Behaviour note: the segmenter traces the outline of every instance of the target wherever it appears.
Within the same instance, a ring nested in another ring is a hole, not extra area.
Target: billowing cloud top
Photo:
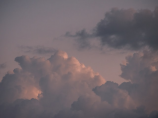
[[[105,83],[105,79],[98,74],[93,71],[90,67],[86,67],[82,64],[74,57],[69,57],[64,51],[58,51],[48,59],[35,57],[31,58],[27,56],[16,57],[14,61],[18,62],[21,68],[17,68],[12,71],[9,71],[3,78],[0,84],[0,116],[4,118],[10,118],[8,117],[17,118],[66,118],[106,118],[104,117],[113,118],[156,118],[158,115],[158,106],[157,102],[158,96],[157,92],[158,88],[157,86],[158,82],[157,80],[158,74],[158,58],[155,53],[147,52],[140,53],[136,53],[126,58],[126,63],[121,65],[122,72],[121,76],[126,79],[131,81],[125,82],[119,85],[116,83],[109,81]]]
[[[49,116],[49,115],[53,116],[53,115],[61,110],[66,108],[70,108],[71,104],[78,99],[79,96],[84,96],[92,94],[92,89],[96,86],[102,85],[106,81],[99,74],[94,72],[90,67],[86,67],[82,64],[74,57],[68,57],[67,53],[60,51],[58,51],[48,59],[40,58],[35,58],[37,57],[30,58],[27,56],[16,57],[14,61],[18,62],[21,68],[17,68],[12,71],[14,72],[8,72],[4,77],[0,84],[0,99],[1,111],[5,110],[7,112],[0,112],[1,116],[8,117],[26,117],[34,112],[34,111],[30,111],[30,108],[34,108],[35,112],[36,117],[39,117],[39,112],[43,114],[45,118]],[[23,114],[18,110],[22,109],[26,112]],[[14,108],[15,112],[11,112]],[[7,110],[6,107],[10,107]]]

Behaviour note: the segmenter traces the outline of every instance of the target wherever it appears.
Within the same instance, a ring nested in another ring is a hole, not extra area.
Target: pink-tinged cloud
[[[18,62],[21,68],[17,68],[12,71],[8,72],[3,78],[0,84],[0,115],[4,118],[12,117],[13,118],[71,118],[106,118],[104,117],[113,118],[156,118],[158,114],[158,106],[157,101],[158,97],[157,93],[158,87],[157,75],[158,62],[157,58],[156,53],[147,51],[142,53],[136,53],[126,58],[126,64],[121,65],[122,72],[121,76],[130,82],[123,82],[120,86],[116,83],[110,81],[106,82],[102,76],[95,72],[89,67],[87,67],[79,62],[75,57],[68,57],[67,53],[62,51],[58,51],[48,59],[35,57],[31,58],[27,56],[16,57],[14,61]]]
[[[5,105],[10,104],[14,104],[17,100],[22,99],[32,100],[33,99],[37,99],[40,103],[45,111],[50,112],[54,114],[60,111],[61,109],[70,108],[72,103],[76,100],[77,100],[79,96],[83,95],[84,96],[93,93],[92,90],[95,86],[99,86],[105,83],[105,82],[104,78],[97,73],[96,73],[89,67],[85,67],[85,65],[80,63],[77,59],[73,57],[68,57],[67,53],[60,51],[58,51],[48,59],[35,57],[31,58],[27,56],[23,56],[17,57],[16,56],[15,61],[17,61],[21,67],[21,69],[19,68],[14,69],[12,73],[11,72],[5,75],[1,83],[0,84],[0,104],[4,104]]]

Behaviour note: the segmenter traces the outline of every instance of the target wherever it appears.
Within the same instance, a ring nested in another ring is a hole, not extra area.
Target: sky
[[[50,0],[0,0],[0,7],[0,66],[0,116],[5,118],[9,117],[18,118],[64,118],[101,118],[105,117],[112,118],[126,118],[127,116],[131,118],[154,118],[158,117],[158,96],[157,92],[158,76],[158,6],[158,0]]]

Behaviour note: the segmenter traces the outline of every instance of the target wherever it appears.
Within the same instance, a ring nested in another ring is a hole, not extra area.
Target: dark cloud
[[[128,94],[127,91],[122,90],[124,89],[119,89],[119,87],[117,83],[111,82],[109,81],[105,83],[105,84],[95,88],[92,90],[99,96],[100,96],[103,101],[106,101],[113,106],[115,106],[115,108],[122,108],[126,107],[127,108],[134,107],[135,105],[133,101]]]
[[[94,29],[92,33],[88,35],[88,33],[84,31],[86,30],[80,31],[84,33],[76,33],[75,36],[78,37],[79,42],[83,46],[85,42],[85,46],[89,44],[87,44],[87,40],[88,42],[90,37],[97,37],[97,39],[99,39],[101,46],[107,46],[118,49],[123,49],[138,50],[145,47],[148,47],[157,51],[158,47],[158,8],[157,6],[153,11],[147,9],[135,10],[131,8],[132,9],[122,9],[114,8],[110,11],[106,13],[104,19],[101,20]]]
[[[1,105],[0,106],[0,116],[3,118],[10,118],[8,117],[17,118],[41,118],[45,117],[43,115],[43,111],[44,111],[40,103],[37,99],[23,100],[25,99],[19,99],[17,100],[11,104],[7,105],[9,106]],[[46,117],[48,118],[48,116]]]
[[[40,46],[33,47],[31,46],[19,46],[19,47],[23,52],[28,53],[39,54],[43,55],[44,54],[54,54],[57,50],[53,48]]]
[[[72,35],[70,32],[68,32],[64,35],[67,37],[70,37],[75,38],[79,45],[79,47],[80,49],[91,48],[90,39],[90,38],[94,38],[93,37],[91,34],[87,33],[85,29],[82,30],[75,33],[77,34]]]
[[[106,118],[104,117],[111,118],[144,118],[149,118],[149,115],[146,114],[145,110],[141,107],[134,109],[128,109],[116,108],[108,104],[104,101],[101,101],[93,96],[89,97],[83,96],[85,97],[80,97],[78,100],[73,103],[71,109],[69,110],[62,111],[55,115],[55,118],[61,118],[65,116],[66,117],[71,118],[75,117],[80,118]],[[151,117],[154,118],[157,114],[157,112],[155,112],[155,114]]]

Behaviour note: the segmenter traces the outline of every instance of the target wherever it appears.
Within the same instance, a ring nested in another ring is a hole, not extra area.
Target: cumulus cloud
[[[96,94],[92,94],[89,96],[83,96],[79,97],[77,101],[76,101],[71,105],[71,109],[59,112],[55,117],[56,118],[61,118],[65,116],[67,116],[70,118],[76,117],[81,118],[92,118],[90,117],[99,118],[106,118],[104,117],[113,118],[156,118],[158,115],[158,111],[157,113],[158,108],[157,99],[158,99],[157,88],[158,81],[157,80],[157,64],[158,62],[157,55],[147,51],[146,52],[140,53],[136,53],[127,57],[126,59],[127,63],[123,65],[122,63],[121,66],[122,72],[121,76],[126,79],[130,81],[128,82],[123,82],[122,84],[118,85],[117,83],[111,82],[109,81],[102,85],[97,87],[93,88],[93,92]],[[150,66],[154,66],[155,68],[153,71]]]
[[[128,91],[131,97],[138,103],[145,106],[148,111],[151,111],[158,108],[157,99],[158,101],[158,95],[156,92],[158,89],[157,85],[158,81],[158,59],[157,52],[145,51],[147,52],[141,53],[136,53],[132,55],[134,56],[129,56],[126,58],[127,62],[125,65],[121,65],[122,72],[121,77],[122,77],[127,80],[130,80],[131,83],[122,83],[122,85],[120,85],[120,87]]]
[[[90,67],[86,67],[81,63],[74,57],[68,57],[67,53],[62,51],[58,51],[47,59],[40,57],[35,57],[31,58],[27,56],[16,57],[15,60],[19,64],[21,68],[17,68],[12,71],[9,71],[3,78],[0,84],[0,116],[5,118],[9,117],[16,118],[61,118],[65,117],[68,118],[106,118],[104,117],[113,118],[156,118],[158,114],[158,106],[157,102],[158,96],[157,92],[158,88],[157,86],[158,82],[157,80],[158,74],[158,59],[157,55],[148,51],[141,53],[136,53],[127,57],[125,64],[121,64],[122,73],[121,76],[125,79],[130,81],[128,82],[124,82],[119,85],[116,83],[110,81],[106,82],[104,78],[100,75],[92,70]]]
[[[15,114],[9,117],[19,118],[23,117],[24,118],[30,116],[39,118],[40,113],[42,113],[42,117],[51,117],[62,109],[66,109],[70,108],[72,103],[77,100],[80,95],[84,96],[93,93],[92,90],[95,86],[99,86],[105,83],[105,79],[98,74],[93,71],[90,67],[86,67],[82,64],[74,57],[68,57],[67,53],[60,51],[58,51],[48,59],[34,57],[32,58],[25,56],[16,57],[14,61],[18,62],[21,68],[17,68],[5,75],[2,80],[0,84],[0,101],[1,113],[0,111],[1,116],[6,117],[10,114],[6,113]],[[32,111],[27,109],[32,108],[30,109],[36,108]],[[12,110],[16,110],[13,113]]]
[[[89,38],[93,37],[97,37],[97,40],[101,41],[100,42],[100,46],[107,46],[118,49],[123,49],[138,50],[145,47],[148,47],[152,49],[157,50],[158,48],[158,22],[158,7],[156,7],[153,11],[146,9],[137,10],[130,8],[132,9],[122,9],[114,8],[110,11],[106,13],[104,19],[103,19],[99,22],[98,23],[91,34],[89,34],[84,30],[80,32],[84,32],[82,33],[76,33],[75,36],[80,38],[78,38],[80,45],[90,46],[89,45]]]
[[[117,83],[111,82],[109,81],[105,83],[105,84],[98,87],[95,87],[93,90],[97,95],[101,97],[102,101],[106,101],[110,104],[116,108],[127,108],[127,109],[131,108],[135,108],[136,106],[136,105],[129,95],[128,96],[128,92],[122,89],[119,89],[119,87]]]

